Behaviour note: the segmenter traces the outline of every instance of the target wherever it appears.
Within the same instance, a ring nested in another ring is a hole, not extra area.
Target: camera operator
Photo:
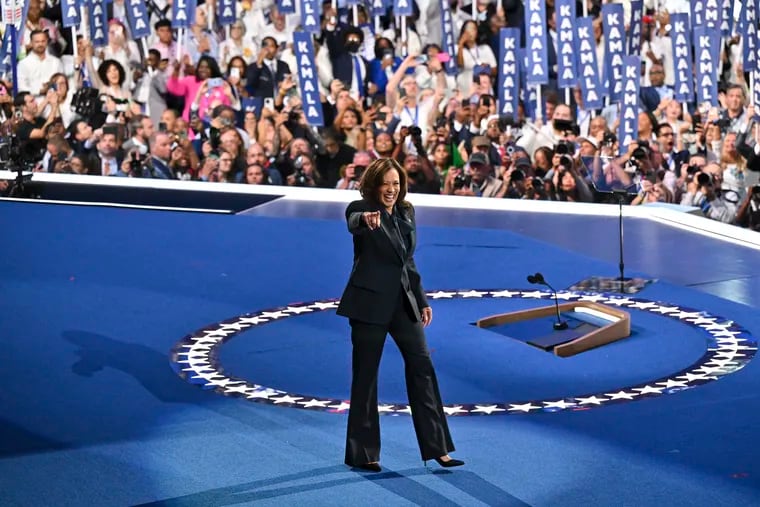
[[[422,134],[422,130],[418,127],[413,125],[408,127],[402,127],[400,130],[400,141],[394,151],[394,158],[402,163],[408,174],[408,192],[413,193],[421,193],[436,194],[440,193],[440,178],[433,168],[423,145]],[[408,153],[404,155],[402,150],[406,144],[411,144],[414,148],[413,152]]]
[[[500,191],[504,183],[493,175],[493,171],[486,156],[482,153],[473,153],[464,169],[452,168],[448,173],[445,181],[443,194],[452,195],[462,195],[484,197],[500,197]]]
[[[46,147],[46,141],[47,129],[59,115],[58,96],[55,91],[49,90],[41,104],[44,108],[46,104],[50,104],[50,111],[46,119],[38,117],[40,109],[33,95],[28,92],[19,92],[14,101],[16,112],[21,114],[21,118],[16,128],[16,135],[20,147],[22,159],[33,164],[41,159]]]
[[[359,182],[363,173],[366,168],[373,161],[369,153],[365,151],[360,151],[355,154],[352,163],[346,165],[342,171],[342,177],[338,182],[336,186],[337,189],[346,189],[351,190],[359,188]]]
[[[756,231],[760,231],[760,185],[754,185],[748,189],[747,195],[741,204],[736,215],[735,224]]]
[[[731,223],[735,219],[739,200],[738,195],[735,191],[722,189],[722,170],[719,164],[709,162],[701,171],[697,171],[693,177],[687,177],[686,191],[681,200],[681,205],[699,207],[706,217],[725,223]]]
[[[315,171],[315,163],[313,157],[309,154],[302,154],[297,157],[293,163],[294,172],[286,177],[286,184],[290,186],[307,187],[313,187],[317,186],[317,175]]]
[[[574,127],[572,113],[569,106],[562,104],[558,104],[555,108],[552,117],[552,123],[543,126],[539,118],[534,125],[528,124],[527,128],[523,129],[524,133],[522,137],[517,141],[517,145],[523,147],[528,153],[532,157],[536,149],[541,146],[546,146],[550,147],[567,138],[572,132]]]

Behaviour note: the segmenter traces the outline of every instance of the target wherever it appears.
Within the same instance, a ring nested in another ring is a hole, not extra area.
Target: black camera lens
[[[409,132],[411,136],[416,137],[421,137],[422,133],[421,128],[417,126],[412,126],[410,127],[409,128]]]
[[[712,184],[712,178],[710,174],[704,173],[700,173],[697,177],[697,181],[700,186],[711,186]]]
[[[354,179],[358,180],[362,178],[363,173],[366,169],[366,166],[360,165],[356,165],[354,168]]]

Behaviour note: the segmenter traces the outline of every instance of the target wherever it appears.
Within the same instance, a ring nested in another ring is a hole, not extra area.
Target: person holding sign
[[[485,73],[495,77],[496,64],[496,60],[491,48],[487,43],[478,33],[478,29],[477,25],[474,21],[470,20],[463,25],[461,30],[457,48],[457,63],[460,72],[457,77],[458,88],[466,94],[469,94],[473,81],[474,76]]]
[[[354,261],[352,272],[337,311],[338,315],[349,318],[353,348],[351,399],[348,421],[345,462],[349,466],[373,472],[380,472],[380,433],[377,394],[378,369],[386,336],[389,332],[402,353],[406,367],[406,381],[409,403],[422,459],[435,460],[444,467],[462,466],[464,462],[448,456],[454,447],[444,413],[435,372],[426,342],[424,330],[432,321],[433,313],[427,301],[413,257],[416,241],[415,215],[413,206],[405,200],[407,189],[407,176],[405,171],[394,159],[382,158],[374,161],[365,169],[359,183],[362,199],[350,203],[345,212],[349,231],[353,235]]]

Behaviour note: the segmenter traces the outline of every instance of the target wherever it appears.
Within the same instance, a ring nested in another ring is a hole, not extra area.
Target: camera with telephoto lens
[[[300,155],[294,160],[293,165],[295,170],[294,175],[294,186],[307,186],[310,178],[306,174],[303,170],[303,157]]]
[[[456,190],[461,189],[465,187],[469,187],[471,185],[472,179],[471,175],[467,175],[463,173],[460,173],[455,176],[453,184],[453,188]]]
[[[711,175],[707,173],[699,173],[697,176],[697,182],[700,187],[711,187],[713,184],[713,180]]]
[[[415,140],[420,139],[421,141],[422,133],[421,128],[417,126],[410,126],[409,129],[409,135]]]
[[[613,146],[617,141],[617,136],[613,133],[609,133],[609,132],[604,134],[603,139],[603,145],[608,146]]]
[[[638,146],[633,151],[631,157],[637,161],[645,160],[649,158],[650,150],[648,140],[641,139],[637,141]]]
[[[134,177],[142,177],[143,175],[144,166],[142,158],[139,152],[133,151],[131,154],[129,163],[130,173]]]
[[[354,175],[353,179],[356,181],[360,180],[363,174],[366,169],[366,166],[360,165],[355,165],[354,168]]]
[[[554,146],[554,150],[555,154],[560,155],[570,155],[570,156],[574,155],[575,149],[574,144],[565,140],[561,140]]]

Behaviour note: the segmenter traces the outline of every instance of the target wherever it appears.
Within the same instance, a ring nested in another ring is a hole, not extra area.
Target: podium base
[[[593,292],[607,292],[627,294],[634,294],[640,292],[648,285],[656,281],[655,279],[633,278],[625,278],[621,280],[619,277],[608,277],[594,276],[578,282],[567,290]]]

